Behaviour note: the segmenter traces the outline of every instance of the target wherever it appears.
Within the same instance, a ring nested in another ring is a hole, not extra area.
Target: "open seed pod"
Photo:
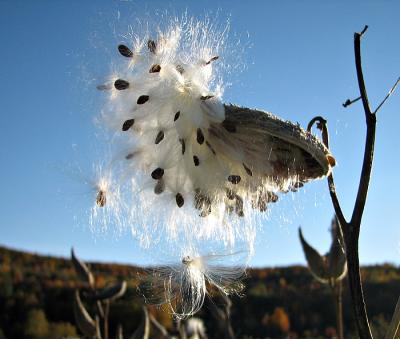
[[[247,205],[262,212],[266,211],[269,203],[277,201],[278,193],[298,190],[305,182],[327,175],[335,164],[334,158],[321,141],[297,125],[262,111],[223,104],[220,90],[215,85],[214,63],[223,62],[216,54],[220,45],[214,46],[209,37],[202,37],[203,31],[193,27],[177,27],[160,34],[157,40],[138,41],[132,49],[125,45],[120,45],[118,51],[126,61],[126,70],[121,72],[115,80],[110,102],[110,114],[107,119],[123,136],[129,145],[124,161],[128,163],[134,177],[138,169],[154,181],[154,194],[164,196],[167,192],[176,202],[177,208],[182,208],[188,200],[193,202],[199,216],[204,217],[224,211],[243,217],[246,213]],[[137,185],[144,186],[144,182]]]

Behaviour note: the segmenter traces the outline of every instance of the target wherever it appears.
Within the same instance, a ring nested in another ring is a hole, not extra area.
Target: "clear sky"
[[[353,33],[362,29],[366,23],[370,26],[362,45],[365,76],[372,107],[377,105],[400,74],[400,3],[396,1],[232,1],[39,1],[8,1],[0,0],[0,40],[1,44],[0,69],[0,177],[1,183],[0,206],[0,245],[47,254],[67,256],[72,245],[83,259],[135,263],[149,263],[148,257],[127,232],[119,236],[114,233],[94,234],[88,229],[83,211],[90,207],[90,193],[73,173],[78,166],[88,173],[92,163],[100,154],[93,121],[103,105],[102,95],[94,88],[110,71],[110,56],[130,23],[140,20],[158,21],[156,13],[165,11],[178,16],[187,11],[188,15],[200,18],[207,14],[222,21],[230,18],[232,39],[241,38],[242,47],[237,51],[246,66],[243,71],[228,77],[233,84],[225,90],[224,100],[245,106],[261,108],[305,126],[314,115],[322,115],[328,119],[331,132],[331,150],[339,163],[334,170],[340,199],[347,216],[351,213],[358,183],[365,132],[365,125],[361,103],[344,109],[340,103],[359,95],[354,64]],[[398,215],[400,203],[397,186],[400,152],[400,91],[395,93],[378,114],[376,153],[372,179],[361,232],[360,255],[362,263],[400,262],[400,226]],[[306,239],[322,252],[328,251],[330,242],[329,227],[333,212],[326,183],[322,180],[309,184],[296,195],[286,197],[274,206],[269,220],[265,220],[258,235],[253,266],[273,266],[305,262],[296,230],[301,224]]]

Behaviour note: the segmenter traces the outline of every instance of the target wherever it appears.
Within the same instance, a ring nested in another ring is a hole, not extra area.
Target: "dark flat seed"
[[[156,53],[157,46],[155,41],[150,39],[151,40],[148,40],[147,46],[150,52],[154,54]]]
[[[211,215],[211,206],[210,206],[207,208],[202,210],[202,211],[199,216],[202,217],[207,217],[210,213]]]
[[[212,62],[218,59],[219,57],[220,56],[216,56],[212,57],[209,61],[204,64],[207,65],[208,65]]]
[[[159,131],[157,135],[155,140],[155,144],[159,144],[164,138],[164,133],[163,131]]]
[[[149,72],[150,73],[156,73],[160,72],[161,68],[162,67],[158,64],[153,65],[150,69]]]
[[[197,167],[198,165],[199,167],[200,162],[198,157],[197,156],[193,156],[194,165]]]
[[[174,117],[174,121],[177,121],[179,119],[180,115],[180,111],[176,112],[176,113]]]
[[[130,129],[134,124],[135,120],[133,119],[129,119],[125,121],[122,126],[122,131],[126,131]]]
[[[233,184],[237,184],[241,181],[241,177],[238,175],[231,175],[229,176],[228,177],[228,181],[232,183]]]
[[[236,196],[234,192],[230,189],[226,189],[226,195],[229,200],[233,200],[235,197]]]
[[[147,95],[144,95],[140,96],[137,100],[137,104],[141,105],[142,104],[146,103],[149,99],[149,96]]]
[[[164,174],[164,169],[160,168],[155,169],[151,174],[151,177],[156,180],[160,180]]]
[[[261,200],[261,199],[259,200],[257,205],[259,210],[261,211],[259,212],[265,212],[267,209],[267,202],[265,200]]]
[[[247,165],[243,163],[243,166],[246,172],[249,176],[253,176],[253,174],[251,170],[246,166]]]
[[[226,206],[226,212],[230,214],[233,213],[234,209],[234,207],[230,205]]]
[[[243,217],[244,216],[243,207],[243,200],[240,196],[236,195],[235,197],[236,199],[235,206],[235,210],[237,214],[239,217]]]
[[[117,79],[114,83],[114,87],[118,90],[124,90],[128,88],[130,84],[125,80],[121,79]]]
[[[184,69],[181,65],[177,65],[176,68],[177,71],[181,74],[183,74],[184,73]]]
[[[233,133],[237,131],[235,124],[233,122],[226,120],[225,119],[222,123],[222,126],[229,132]]]
[[[214,97],[214,95],[207,95],[205,96],[201,96],[200,99],[204,101],[210,99]]]
[[[109,90],[113,87],[109,84],[102,84],[95,87],[98,89],[96,90],[105,91]]]
[[[100,207],[104,207],[106,203],[106,195],[104,191],[102,190],[100,190],[97,195],[96,200],[96,204]]]
[[[184,155],[185,151],[185,140],[183,139],[179,139],[180,144],[181,142],[182,150],[182,155]]]
[[[134,153],[130,153],[126,155],[125,158],[127,160],[133,159],[132,158],[136,155]]]
[[[162,193],[163,191],[164,193],[165,187],[165,183],[163,179],[159,179],[154,189],[154,193],[158,195]]]
[[[118,50],[122,56],[131,58],[132,56],[133,58],[133,52],[125,45],[122,44],[118,46]]]
[[[269,194],[268,201],[274,203],[278,201],[278,197],[275,193],[271,192],[269,192]]]
[[[203,144],[205,139],[204,140],[204,136],[202,131],[199,127],[197,130],[197,141],[200,145]]]
[[[179,193],[177,193],[176,196],[176,202],[178,207],[181,208],[184,204],[184,200],[183,196]]]
[[[196,192],[195,195],[194,199],[195,203],[195,208],[199,210],[202,209],[207,209],[211,207],[211,202],[210,198],[206,195],[201,193],[200,189],[196,189],[195,192]]]
[[[207,140],[206,143],[206,144],[213,154],[216,155],[216,153],[212,146],[211,145]]]

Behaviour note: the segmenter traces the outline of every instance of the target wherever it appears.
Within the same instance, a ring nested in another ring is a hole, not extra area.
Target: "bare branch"
[[[328,185],[329,191],[335,212],[336,215],[342,228],[348,224],[345,218],[342,210],[336,193],[336,189],[334,181],[333,173],[330,173],[328,177]],[[328,149],[329,147],[329,134],[327,124],[327,120],[320,116],[316,116],[309,123],[307,127],[307,131],[310,132],[314,123],[317,123],[317,127],[321,132],[323,142]]]
[[[367,25],[361,33],[355,33],[354,38],[354,43],[355,59],[359,88],[362,99],[366,121],[367,128],[367,132],[362,169],[356,200],[350,224],[357,225],[354,231],[357,232],[357,242],[362,216],[366,201],[372,167],[375,140],[376,120],[376,116],[371,112],[363,74],[361,58],[361,38],[368,26]]]
[[[375,110],[374,113],[375,114],[377,113],[380,108],[381,108],[386,101],[392,94],[395,90],[400,81],[400,77],[399,77],[386,96],[383,100],[378,106]]]
[[[361,96],[357,97],[357,98],[352,100],[348,99],[341,105],[345,108],[351,105],[361,99]]]
[[[359,34],[360,38],[362,37],[367,30],[368,29],[368,25],[365,25],[364,29],[359,33],[355,33],[358,34]]]

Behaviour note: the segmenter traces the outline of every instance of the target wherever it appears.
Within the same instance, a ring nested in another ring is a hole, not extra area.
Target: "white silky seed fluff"
[[[295,190],[305,182],[326,175],[329,171],[329,165],[326,159],[328,152],[315,137],[289,122],[285,122],[265,112],[246,109],[231,105],[224,105],[221,100],[222,86],[216,82],[213,65],[224,61],[219,55],[224,39],[201,23],[190,21],[183,23],[175,23],[164,32],[160,31],[156,37],[133,38],[131,42],[118,46],[122,68],[113,76],[108,110],[102,112],[106,121],[126,144],[126,152],[123,156],[125,169],[120,181],[120,186],[132,184],[132,196],[138,195],[144,212],[141,217],[154,213],[160,214],[160,208],[168,210],[169,218],[159,219],[169,231],[168,237],[176,237],[174,226],[170,222],[174,214],[170,206],[165,204],[166,200],[174,201],[175,209],[184,210],[189,205],[192,209],[191,213],[206,219],[213,218],[215,226],[199,232],[229,242],[242,230],[236,230],[228,235],[222,221],[227,213],[237,219],[248,215],[252,209],[262,212],[266,212],[268,204],[277,200],[277,193]],[[192,223],[185,231],[186,235],[195,230]],[[146,192],[151,192],[154,197],[150,197]],[[136,223],[138,219],[132,215]],[[149,239],[149,233],[144,236]]]

